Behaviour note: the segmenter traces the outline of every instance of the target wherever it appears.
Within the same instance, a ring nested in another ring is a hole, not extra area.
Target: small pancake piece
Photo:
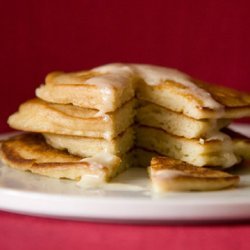
[[[68,150],[69,153],[83,157],[91,157],[99,153],[104,152],[111,154],[122,156],[127,152],[133,147],[134,139],[134,130],[132,126],[124,132],[115,138],[111,140],[106,140],[102,138],[94,138],[75,136],[61,135],[45,133],[43,134],[48,144],[55,148],[63,150],[64,149]]]
[[[61,104],[72,104],[76,106],[100,110],[105,113],[114,111],[133,97],[135,92],[134,87],[134,77],[131,71],[128,67],[124,66],[111,72],[103,70],[94,69],[90,71],[81,71],[68,73],[62,72],[53,72],[47,75],[45,80],[45,84],[40,86],[36,91],[37,97],[49,102]]]
[[[230,167],[234,165],[240,161],[240,158],[235,155],[233,151],[233,147],[231,139],[226,135],[222,133],[218,133],[213,140],[195,139],[189,139],[172,135],[163,130],[150,127],[142,126],[136,127],[136,143],[137,147],[156,152],[162,155],[172,157],[189,163],[196,166],[215,166],[225,168]]]
[[[24,131],[43,133],[52,133],[65,135],[69,135],[90,137],[110,139],[114,138],[127,129],[133,122],[133,118],[135,114],[134,105],[135,107],[135,99],[128,102],[114,112],[105,114],[101,113],[94,109],[87,109],[69,105],[57,104],[49,103],[39,99],[33,99],[26,102],[20,106],[19,111],[10,116],[8,120],[8,123],[12,128]]]
[[[137,110],[136,119],[139,124],[156,128],[160,128],[171,134],[187,138],[205,138],[209,135],[213,133],[214,131],[218,131],[222,128],[226,126],[230,123],[230,120],[224,119],[209,119],[197,120],[187,116],[181,113],[178,113],[162,107],[158,105],[147,102],[143,102]]]
[[[153,157],[150,167],[148,169],[150,178],[152,182],[153,190],[157,192],[161,193],[169,191],[203,191],[218,190],[232,187],[238,185],[239,181],[239,176],[232,175],[225,172],[210,169],[202,167],[198,168],[197,167],[184,162],[167,157]]]
[[[224,132],[228,135],[229,135],[232,140],[233,144],[233,147],[235,154],[241,157],[246,160],[250,160],[250,138],[229,128],[225,128],[227,129],[223,129],[223,133]]]
[[[100,183],[108,181],[124,169],[125,165],[121,164],[121,160],[119,157],[109,154],[96,155],[94,158],[82,158],[70,154],[65,151],[54,149],[46,143],[42,135],[31,133],[27,133],[11,137],[11,138],[1,142],[0,149],[0,159],[7,165],[18,170],[29,171],[41,175],[57,178],[64,178],[74,180],[79,180],[82,178],[86,179],[89,177],[99,181]]]
[[[216,101],[221,104],[221,109],[214,110],[203,106],[202,101],[198,99],[194,96],[185,92],[181,84],[171,81],[166,81],[163,83],[156,85],[148,85],[142,81],[138,86],[137,95],[138,99],[147,101],[158,105],[176,112],[182,113],[186,115],[195,119],[233,119],[245,117],[250,117],[250,95],[242,92],[236,91],[232,89],[218,86],[210,85],[209,86],[200,84],[200,87],[203,86],[208,89],[207,91],[208,95],[212,96],[219,101]],[[226,92],[222,98],[222,95],[224,88]],[[217,86],[220,91],[216,94]],[[221,92],[221,98],[218,97]]]

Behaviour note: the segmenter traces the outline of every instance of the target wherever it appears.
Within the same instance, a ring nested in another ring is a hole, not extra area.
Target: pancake
[[[233,146],[235,154],[242,158],[246,160],[250,160],[250,138],[231,129],[227,128],[222,130],[224,132],[228,135],[229,135],[233,142]]]
[[[83,157],[89,157],[99,153],[104,152],[111,154],[119,155],[119,156],[123,155],[131,149],[133,145],[134,141],[134,131],[132,127],[131,127],[114,139],[110,140],[111,141],[100,138],[91,138],[87,137],[71,136],[52,134],[43,134],[48,144],[55,148],[60,149],[66,149],[69,153]]]
[[[171,134],[187,138],[206,138],[210,135],[217,131],[226,126],[230,123],[230,120],[224,119],[217,119],[219,120],[209,119],[197,120],[184,115],[181,113],[174,112],[158,105],[153,104],[151,103],[145,102],[141,104],[142,106],[137,109],[136,119],[139,124],[162,129]]]
[[[136,146],[152,151],[154,151],[160,154],[178,159],[199,167],[204,166],[216,166],[224,168],[233,166],[241,160],[234,154],[233,150],[233,146],[230,137],[222,133],[218,134],[215,138],[210,140],[198,139],[189,139],[182,137],[180,137],[169,134],[163,130],[142,126],[136,127]]]
[[[140,78],[140,81],[137,85],[137,98],[154,103],[176,112],[179,112],[196,119],[221,118],[225,118],[229,119],[250,116],[250,94],[219,86],[205,83],[177,70],[153,65],[132,65],[136,68]]]
[[[45,78],[45,84],[36,89],[36,94],[39,98],[30,100],[21,105],[18,112],[9,117],[8,123],[13,128],[30,132],[42,133],[53,150],[57,149],[69,155],[74,154],[83,157],[91,157],[103,152],[115,154],[124,159],[135,145],[143,149],[138,151],[138,165],[146,165],[149,160],[149,155],[159,154],[176,158],[196,166],[213,166],[225,168],[233,166],[245,157],[246,152],[243,154],[236,150],[238,144],[232,142],[230,137],[218,131],[230,123],[230,119],[245,116],[250,116],[250,95],[231,89],[208,84],[195,79],[190,76],[175,69],[143,64],[123,64],[115,63],[101,66],[88,71],[82,71],[69,73],[61,72],[52,72]],[[132,128],[134,121],[140,125],[135,129],[136,139],[134,143]],[[142,156],[142,150],[147,150],[146,157]],[[39,170],[35,161],[36,168],[33,172]],[[141,106],[136,105],[138,99]],[[137,112],[137,119],[133,118]],[[47,168],[42,168],[44,172]],[[62,150],[66,149],[69,153]],[[32,146],[32,155],[34,151]]]
[[[47,133],[52,133],[65,135],[69,135],[90,137],[110,139],[114,138],[127,129],[133,122],[135,101],[131,100],[125,104],[119,109],[112,113],[102,114],[96,110],[77,107],[72,105],[52,104],[39,99],[32,99],[21,105],[18,112],[10,116],[7,123],[13,128],[24,131]]]
[[[221,171],[208,169],[203,167],[197,168],[197,167],[184,162],[167,157],[154,157],[151,162],[149,169],[149,173],[152,184],[153,190],[157,192],[178,191],[206,191],[223,189],[232,187],[238,185],[239,181],[239,176],[232,175]]]
[[[6,165],[19,170],[28,171],[37,174],[57,178],[64,178],[74,180],[84,179],[87,183],[88,178],[98,180],[100,183],[108,181],[127,167],[130,162],[128,162],[130,155],[126,156],[122,161],[119,157],[109,154],[98,154],[92,158],[83,158],[69,154],[65,151],[54,149],[46,143],[42,135],[30,133],[26,133],[11,138],[1,142],[0,149],[0,158]],[[96,184],[96,182],[92,184]]]
[[[129,69],[125,66],[111,72],[107,72],[100,70],[83,71],[67,73],[63,72],[53,72],[47,75],[45,81],[45,85],[41,85],[36,91],[37,97],[49,102],[61,104],[71,104],[82,107],[100,110],[106,113],[114,111],[128,101],[133,98],[135,92],[134,88],[133,75]]]
[[[232,119],[246,117],[250,117],[250,95],[242,92],[237,91],[227,88],[216,86],[211,87],[207,93],[212,96],[218,96],[221,92],[216,93],[216,89],[220,90],[225,89],[226,93],[222,98],[217,98],[220,102],[222,108],[215,110],[207,108],[202,105],[202,101],[197,99],[190,94],[182,93],[182,85],[178,83],[171,81],[167,81],[163,83],[158,85],[152,86],[142,82],[138,86],[137,95],[138,99],[144,100],[161,106],[176,112],[182,113],[186,115],[195,119],[215,119],[219,118],[224,119]]]

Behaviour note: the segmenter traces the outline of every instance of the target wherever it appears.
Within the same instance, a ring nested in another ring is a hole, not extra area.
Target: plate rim
[[[197,198],[174,200],[168,200],[164,197],[149,198],[141,196],[133,198],[112,196],[113,197],[97,196],[87,196],[83,197],[78,194],[70,194],[42,193],[34,191],[19,190],[11,188],[0,187],[0,210],[24,214],[67,219],[88,220],[99,220],[118,221],[129,220],[133,222],[154,221],[184,222],[193,221],[213,221],[226,220],[228,221],[244,219],[250,219],[250,199],[245,199],[245,196],[237,196],[222,200],[211,197],[207,198]],[[58,210],[45,209],[42,203],[46,200],[52,204],[56,203],[59,204],[64,202],[68,202],[67,206]],[[113,208],[120,209],[126,204],[129,209],[128,213],[121,212],[111,215],[109,210],[113,205]],[[21,207],[16,206],[16,199],[23,199],[31,203],[36,207],[31,207],[23,202]],[[232,127],[248,129],[250,124],[238,123],[233,123]],[[0,139],[9,136],[20,132],[12,132],[0,134]],[[99,213],[94,206],[102,204],[103,211]],[[186,212],[181,214],[180,206],[185,206]],[[195,216],[193,212],[194,206],[200,216]],[[144,206],[144,210],[141,214],[136,211]],[[79,206],[76,210],[76,214],[73,213],[75,204]],[[152,212],[156,209],[159,209],[159,214],[157,215]],[[217,209],[219,211],[216,215],[210,212]],[[85,210],[90,208],[94,209],[92,212]],[[132,213],[134,208],[137,213]],[[149,206],[145,210],[145,205]],[[217,193],[221,191],[213,191]],[[224,208],[226,211],[222,212]],[[40,206],[40,209],[36,209]],[[174,211],[175,215],[173,216]]]

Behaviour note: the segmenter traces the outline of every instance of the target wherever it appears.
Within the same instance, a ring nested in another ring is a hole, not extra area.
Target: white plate
[[[112,182],[115,183],[124,183],[124,185],[111,184],[106,186],[101,189],[89,190],[85,190],[72,181],[52,179],[12,169],[2,165],[0,167],[0,209],[3,210],[26,214],[85,220],[102,220],[144,222],[188,222],[229,220],[250,219],[250,171],[241,171],[241,180],[239,188],[227,190],[210,192],[189,192],[169,193],[163,196],[158,196],[151,193],[149,183],[145,169],[131,169],[121,175]],[[250,135],[250,130],[249,125],[234,125],[235,128]],[[2,134],[2,138],[8,136]]]

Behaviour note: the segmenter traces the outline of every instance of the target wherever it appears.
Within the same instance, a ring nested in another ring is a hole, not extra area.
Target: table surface
[[[250,225],[247,223],[221,224],[212,225],[207,224],[195,225],[142,225],[120,224],[113,224],[89,222],[69,221],[20,215],[4,212],[0,212],[0,249],[12,249],[24,250],[33,249],[84,249],[86,246],[88,250],[97,249],[117,249],[121,250],[134,249],[158,249],[167,248],[172,250],[179,249],[184,249],[187,245],[189,250],[196,249],[210,250],[213,249],[248,249],[249,244],[247,240],[250,234]]]

